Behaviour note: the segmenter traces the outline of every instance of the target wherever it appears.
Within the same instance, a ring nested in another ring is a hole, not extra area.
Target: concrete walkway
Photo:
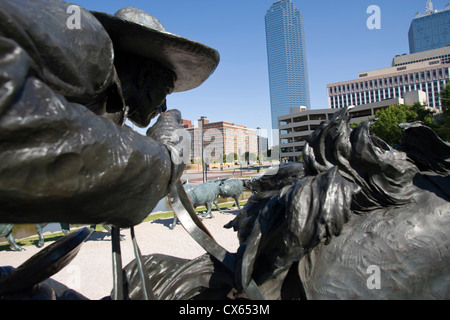
[[[110,235],[106,232],[96,232],[83,244],[79,253],[71,263],[51,278],[82,294],[87,298],[97,300],[110,295],[112,287],[112,260]],[[172,218],[143,223],[135,227],[136,238],[143,255],[147,255],[156,253],[169,255],[182,258],[193,259],[205,253],[204,249],[200,247],[179,224],[173,231],[169,229]],[[239,211],[229,211],[220,212],[212,211],[215,217],[211,219],[204,219],[203,222],[219,244],[230,252],[236,252],[239,244],[236,234],[233,230],[222,228],[225,224],[234,219]],[[17,267],[41,250],[33,246],[28,246],[24,252],[0,251],[0,265]],[[124,267],[134,259],[130,230],[126,229],[120,233],[126,237],[121,243],[122,258]],[[52,242],[47,242],[44,247],[48,247]]]

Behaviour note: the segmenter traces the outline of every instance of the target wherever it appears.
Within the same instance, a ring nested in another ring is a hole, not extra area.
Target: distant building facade
[[[450,46],[438,49],[409,55],[396,56],[393,60],[392,67],[359,73],[358,79],[330,84],[327,85],[328,100],[329,107],[334,109],[352,105],[357,106],[381,101],[389,99],[401,98],[408,92],[420,90],[426,92],[429,106],[441,109],[440,93],[442,89],[450,81]]]
[[[337,110],[335,109],[325,109],[309,110],[298,108],[292,108],[289,114],[282,116],[278,118],[280,134],[280,156],[281,160],[296,161],[297,157],[302,154],[303,149],[309,136],[317,129],[322,122],[330,119]],[[379,110],[386,108],[392,105],[408,104],[409,105],[419,102],[425,106],[427,97],[426,92],[420,91],[406,93],[404,98],[397,97],[381,101],[371,103],[351,108],[349,112],[352,118],[349,123],[358,123],[375,117],[375,113]]]
[[[431,0],[428,0],[425,14],[422,15],[418,14],[415,19],[412,20],[408,35],[409,37],[409,45],[411,54],[444,47],[450,44],[450,5],[447,5],[444,10],[434,10]]]
[[[310,110],[310,102],[309,81],[307,63],[304,24],[303,18],[300,12],[290,0],[282,0],[273,4],[266,14],[265,19],[270,89],[272,124],[272,128],[277,130],[277,117],[284,114],[288,113],[290,107],[301,106],[305,106]]]
[[[258,142],[256,130],[247,128],[247,127],[224,121],[210,123],[206,117],[202,117],[198,121],[198,126],[194,127],[190,121],[185,121],[183,125],[189,133],[191,137],[191,154],[190,158],[193,163],[202,163],[202,152],[205,152],[205,163],[222,163],[224,154],[227,157],[226,162],[234,162],[234,154],[238,155],[238,159],[244,159],[246,154],[250,155],[251,160],[255,161],[258,153]]]

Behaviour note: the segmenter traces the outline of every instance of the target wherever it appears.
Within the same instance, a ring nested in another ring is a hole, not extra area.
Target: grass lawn
[[[168,211],[170,212],[154,213],[149,215],[143,222],[147,222],[161,219],[174,218],[174,211]],[[38,235],[15,241],[21,247],[34,246],[38,244]],[[65,235],[61,232],[56,232],[45,236],[45,242],[51,242],[56,241]],[[219,209],[229,209],[234,205],[234,201],[232,202],[228,202],[219,204]],[[10,250],[11,248],[8,242],[0,243],[0,251],[6,250]],[[100,225],[96,225],[96,231],[102,231],[106,230]],[[199,207],[195,210],[198,212],[204,211],[207,208],[203,207]],[[247,200],[239,201],[240,207],[244,206],[247,202]],[[212,207],[215,208],[215,206]]]

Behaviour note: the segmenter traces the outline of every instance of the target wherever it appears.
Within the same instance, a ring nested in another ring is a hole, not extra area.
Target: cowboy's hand
[[[169,111],[162,113],[155,125],[150,128],[147,132],[147,136],[162,143],[167,147],[171,154],[172,166],[171,183],[177,182],[180,178],[189,160],[190,155],[191,139],[190,134],[181,126],[181,113],[177,110],[169,110]]]

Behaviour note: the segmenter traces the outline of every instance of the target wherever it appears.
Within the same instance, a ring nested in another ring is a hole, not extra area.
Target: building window
[[[308,126],[306,125],[307,126],[295,127],[294,128],[294,132],[299,132],[308,131]]]
[[[355,112],[350,112],[350,114],[352,115],[352,119],[353,118],[365,117],[372,116],[372,111],[370,110],[361,110],[363,111]]]
[[[303,122],[308,120],[307,116],[305,115],[306,116],[302,116],[294,118],[293,121],[295,123]]]
[[[326,114],[311,114],[309,117],[311,121],[316,120],[325,120],[327,119]]]
[[[302,136],[296,137],[294,138],[294,142],[301,142],[305,141],[309,138],[309,134],[308,136]]]
[[[281,152],[284,153],[289,153],[293,152],[293,147],[289,147],[287,148],[281,148]]]

